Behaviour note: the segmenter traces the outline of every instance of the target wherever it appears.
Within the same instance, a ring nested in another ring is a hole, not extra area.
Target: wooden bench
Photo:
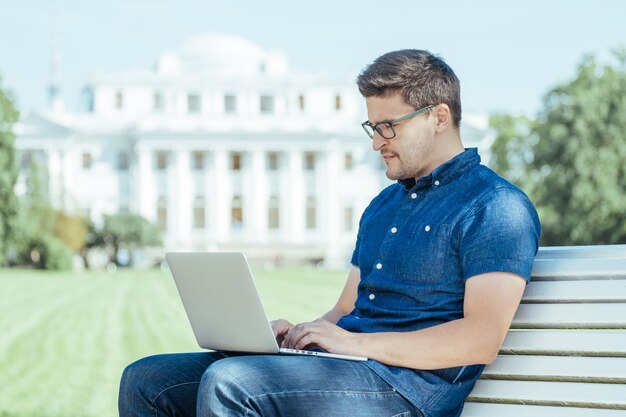
[[[548,247],[540,249],[533,267],[532,277],[497,360],[488,366],[466,401],[462,417],[626,417],[626,245],[608,245],[606,246]]]

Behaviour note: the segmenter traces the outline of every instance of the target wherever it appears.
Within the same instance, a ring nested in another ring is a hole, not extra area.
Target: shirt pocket
[[[407,227],[404,242],[399,251],[398,268],[399,275],[403,280],[418,281],[424,281],[428,282],[440,279],[444,273],[446,262],[452,262],[450,250],[451,246],[451,234],[452,226],[447,224],[419,223]]]

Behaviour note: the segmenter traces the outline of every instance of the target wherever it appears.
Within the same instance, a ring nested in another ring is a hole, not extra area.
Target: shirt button
[[[425,231],[428,232],[431,230],[431,227],[428,225],[425,226]]]
[[[416,199],[417,198],[417,194],[416,193],[412,193],[411,196],[412,199]]]
[[[435,186],[439,186],[440,184],[440,183],[437,179],[434,183]]]
[[[375,294],[370,294],[369,297],[370,300],[374,300],[375,298]]]
[[[382,265],[381,263],[377,263],[376,265],[376,269],[380,270],[381,268],[382,270]]]
[[[397,232],[397,228],[396,227],[392,227],[391,229],[391,233],[394,234]]]

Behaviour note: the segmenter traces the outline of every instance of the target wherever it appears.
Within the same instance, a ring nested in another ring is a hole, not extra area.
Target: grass
[[[117,415],[117,391],[122,370],[130,362],[150,354],[199,350],[170,275],[157,270],[143,271],[120,271],[112,274],[95,272],[73,273],[49,273],[19,270],[1,270],[0,275],[0,417],[70,417],[77,416],[112,417]],[[328,272],[311,269],[280,269],[270,273],[259,271],[255,272],[258,286],[269,316],[273,318],[285,318],[295,322],[308,321],[318,317],[330,308],[339,296],[345,277],[345,272]]]

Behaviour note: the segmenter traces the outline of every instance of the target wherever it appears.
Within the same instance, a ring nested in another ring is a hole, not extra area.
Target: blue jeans
[[[397,417],[423,417],[422,413],[375,373],[362,363],[335,359],[299,356],[255,355],[251,356],[229,355],[219,352],[200,352],[198,353],[157,355],[142,359],[128,366],[123,373],[120,386],[119,405],[120,417],[173,416],[286,416],[369,417],[374,416]]]

